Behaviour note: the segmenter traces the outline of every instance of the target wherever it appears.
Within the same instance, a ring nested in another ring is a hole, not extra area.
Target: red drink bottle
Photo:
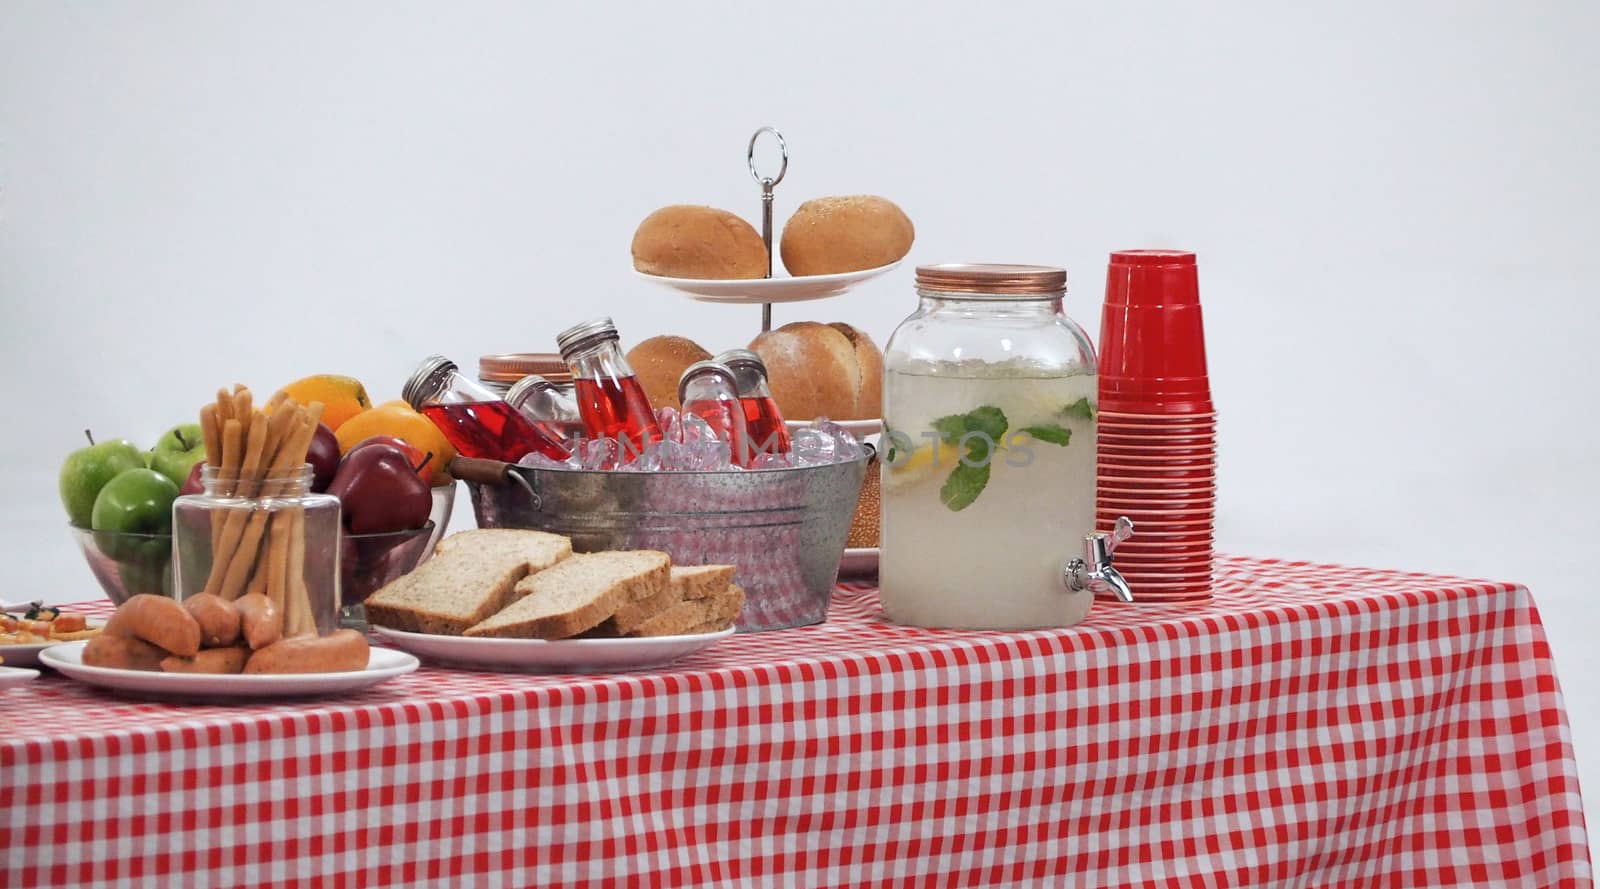
[[[742,467],[749,467],[755,455],[749,441],[744,410],[737,393],[737,385],[733,373],[726,367],[711,361],[699,361],[689,366],[680,378],[678,392],[683,412],[697,416],[706,421],[717,438],[730,446],[731,462]]]
[[[712,360],[726,366],[734,375],[745,419],[752,455],[789,453],[791,449],[790,437],[782,415],[769,389],[765,365],[759,355],[750,350],[736,349],[722,353]]]
[[[462,456],[514,463],[527,454],[536,451],[553,460],[565,460],[571,452],[561,442],[537,427],[480,383],[461,374],[454,363],[440,356],[432,356],[422,362],[402,389],[402,398],[415,409],[427,416]]]
[[[602,318],[573,326],[557,336],[558,348],[572,371],[577,405],[587,437],[595,439],[608,438],[618,441],[621,463],[628,463],[642,454],[647,444],[661,441],[663,436],[642,386],[627,363],[619,343],[618,333],[610,318]]]

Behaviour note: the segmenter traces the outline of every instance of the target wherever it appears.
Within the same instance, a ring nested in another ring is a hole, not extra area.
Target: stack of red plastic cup
[[[1097,517],[1098,530],[1110,532],[1119,515],[1134,521],[1134,536],[1117,547],[1113,561],[1132,588],[1136,602],[1161,602],[1205,599],[1211,595],[1215,501],[1215,415],[1208,382],[1195,256],[1185,251],[1131,250],[1111,254],[1100,340]]]

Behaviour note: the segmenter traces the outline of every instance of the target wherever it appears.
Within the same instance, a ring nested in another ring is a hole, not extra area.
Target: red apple
[[[319,423],[307,452],[307,461],[311,464],[313,471],[312,491],[318,493],[325,492],[331,483],[340,463],[340,450],[338,441],[333,430],[325,424]]]
[[[203,470],[207,465],[206,461],[201,461],[194,464],[180,489],[180,495],[204,494],[204,485],[201,478]]]
[[[422,480],[431,485],[434,461],[421,449],[398,437],[385,435],[367,437],[355,445],[345,455],[345,460],[365,447],[377,444],[383,444],[396,447],[408,455],[412,466]]]
[[[426,524],[432,509],[431,487],[419,477],[408,454],[399,448],[385,443],[375,443],[359,448],[353,448],[342,462],[327,492],[340,499],[344,524],[354,534],[391,532],[421,528]]]

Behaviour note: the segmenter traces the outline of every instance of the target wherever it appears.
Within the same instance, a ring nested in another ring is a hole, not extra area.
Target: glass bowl
[[[432,550],[431,545],[436,528],[431,520],[421,528],[392,532],[361,534],[342,532],[340,560],[341,586],[341,603],[345,619],[359,616],[358,607],[372,593],[416,568]]]
[[[135,594],[150,593],[171,597],[173,592],[172,535],[101,531],[68,526],[92,573],[106,595],[114,604],[120,605]]]
[[[452,481],[448,484],[431,488],[433,503],[430,515],[430,520],[433,526],[433,532],[428,544],[424,549],[419,561],[426,561],[433,553],[434,548],[444,535],[452,515],[457,491],[457,481]]]

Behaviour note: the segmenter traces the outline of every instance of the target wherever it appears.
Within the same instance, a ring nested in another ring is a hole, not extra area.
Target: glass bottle
[[[402,398],[416,410],[428,417],[462,456],[514,463],[530,452],[536,451],[553,460],[565,460],[570,453],[563,444],[538,428],[482,384],[460,373],[456,365],[442,356],[430,356],[421,363],[402,389]]]
[[[608,317],[577,324],[557,336],[558,347],[574,378],[574,389],[587,436],[592,439],[612,439],[618,442],[622,463],[628,463],[642,454],[648,444],[661,441],[663,436],[644,390],[624,357],[615,323]]]
[[[1097,368],[1094,347],[1084,331],[1062,312],[1067,275],[1063,269],[1031,266],[937,265],[917,269],[918,308],[897,327],[886,348],[882,483],[881,598],[886,614],[895,621],[924,626],[1008,629],[1067,626],[1084,619],[1092,602],[1090,590],[1068,591],[1062,568],[1095,529]]]
[[[528,374],[509,387],[505,397],[507,403],[551,437],[560,441],[570,449],[576,447],[576,443],[584,437],[584,426],[571,386],[564,389],[541,375]]]
[[[790,453],[791,441],[783,416],[769,388],[767,370],[761,357],[753,351],[744,349],[732,349],[718,355],[712,360],[727,367],[734,374],[752,449],[755,455]]]
[[[285,636],[303,632],[330,633],[340,627],[341,504],[336,496],[311,493],[313,473],[310,463],[287,471],[242,478],[209,465],[202,470],[203,493],[180,496],[173,505],[174,589],[179,600],[206,591],[230,600],[251,592],[262,592],[277,604],[285,620]]]
[[[730,460],[735,465],[749,467],[754,457],[747,431],[745,417],[734,374],[729,368],[713,361],[699,361],[690,365],[680,377],[678,392],[683,413],[695,415],[706,421],[719,440],[728,444],[731,453]]]

